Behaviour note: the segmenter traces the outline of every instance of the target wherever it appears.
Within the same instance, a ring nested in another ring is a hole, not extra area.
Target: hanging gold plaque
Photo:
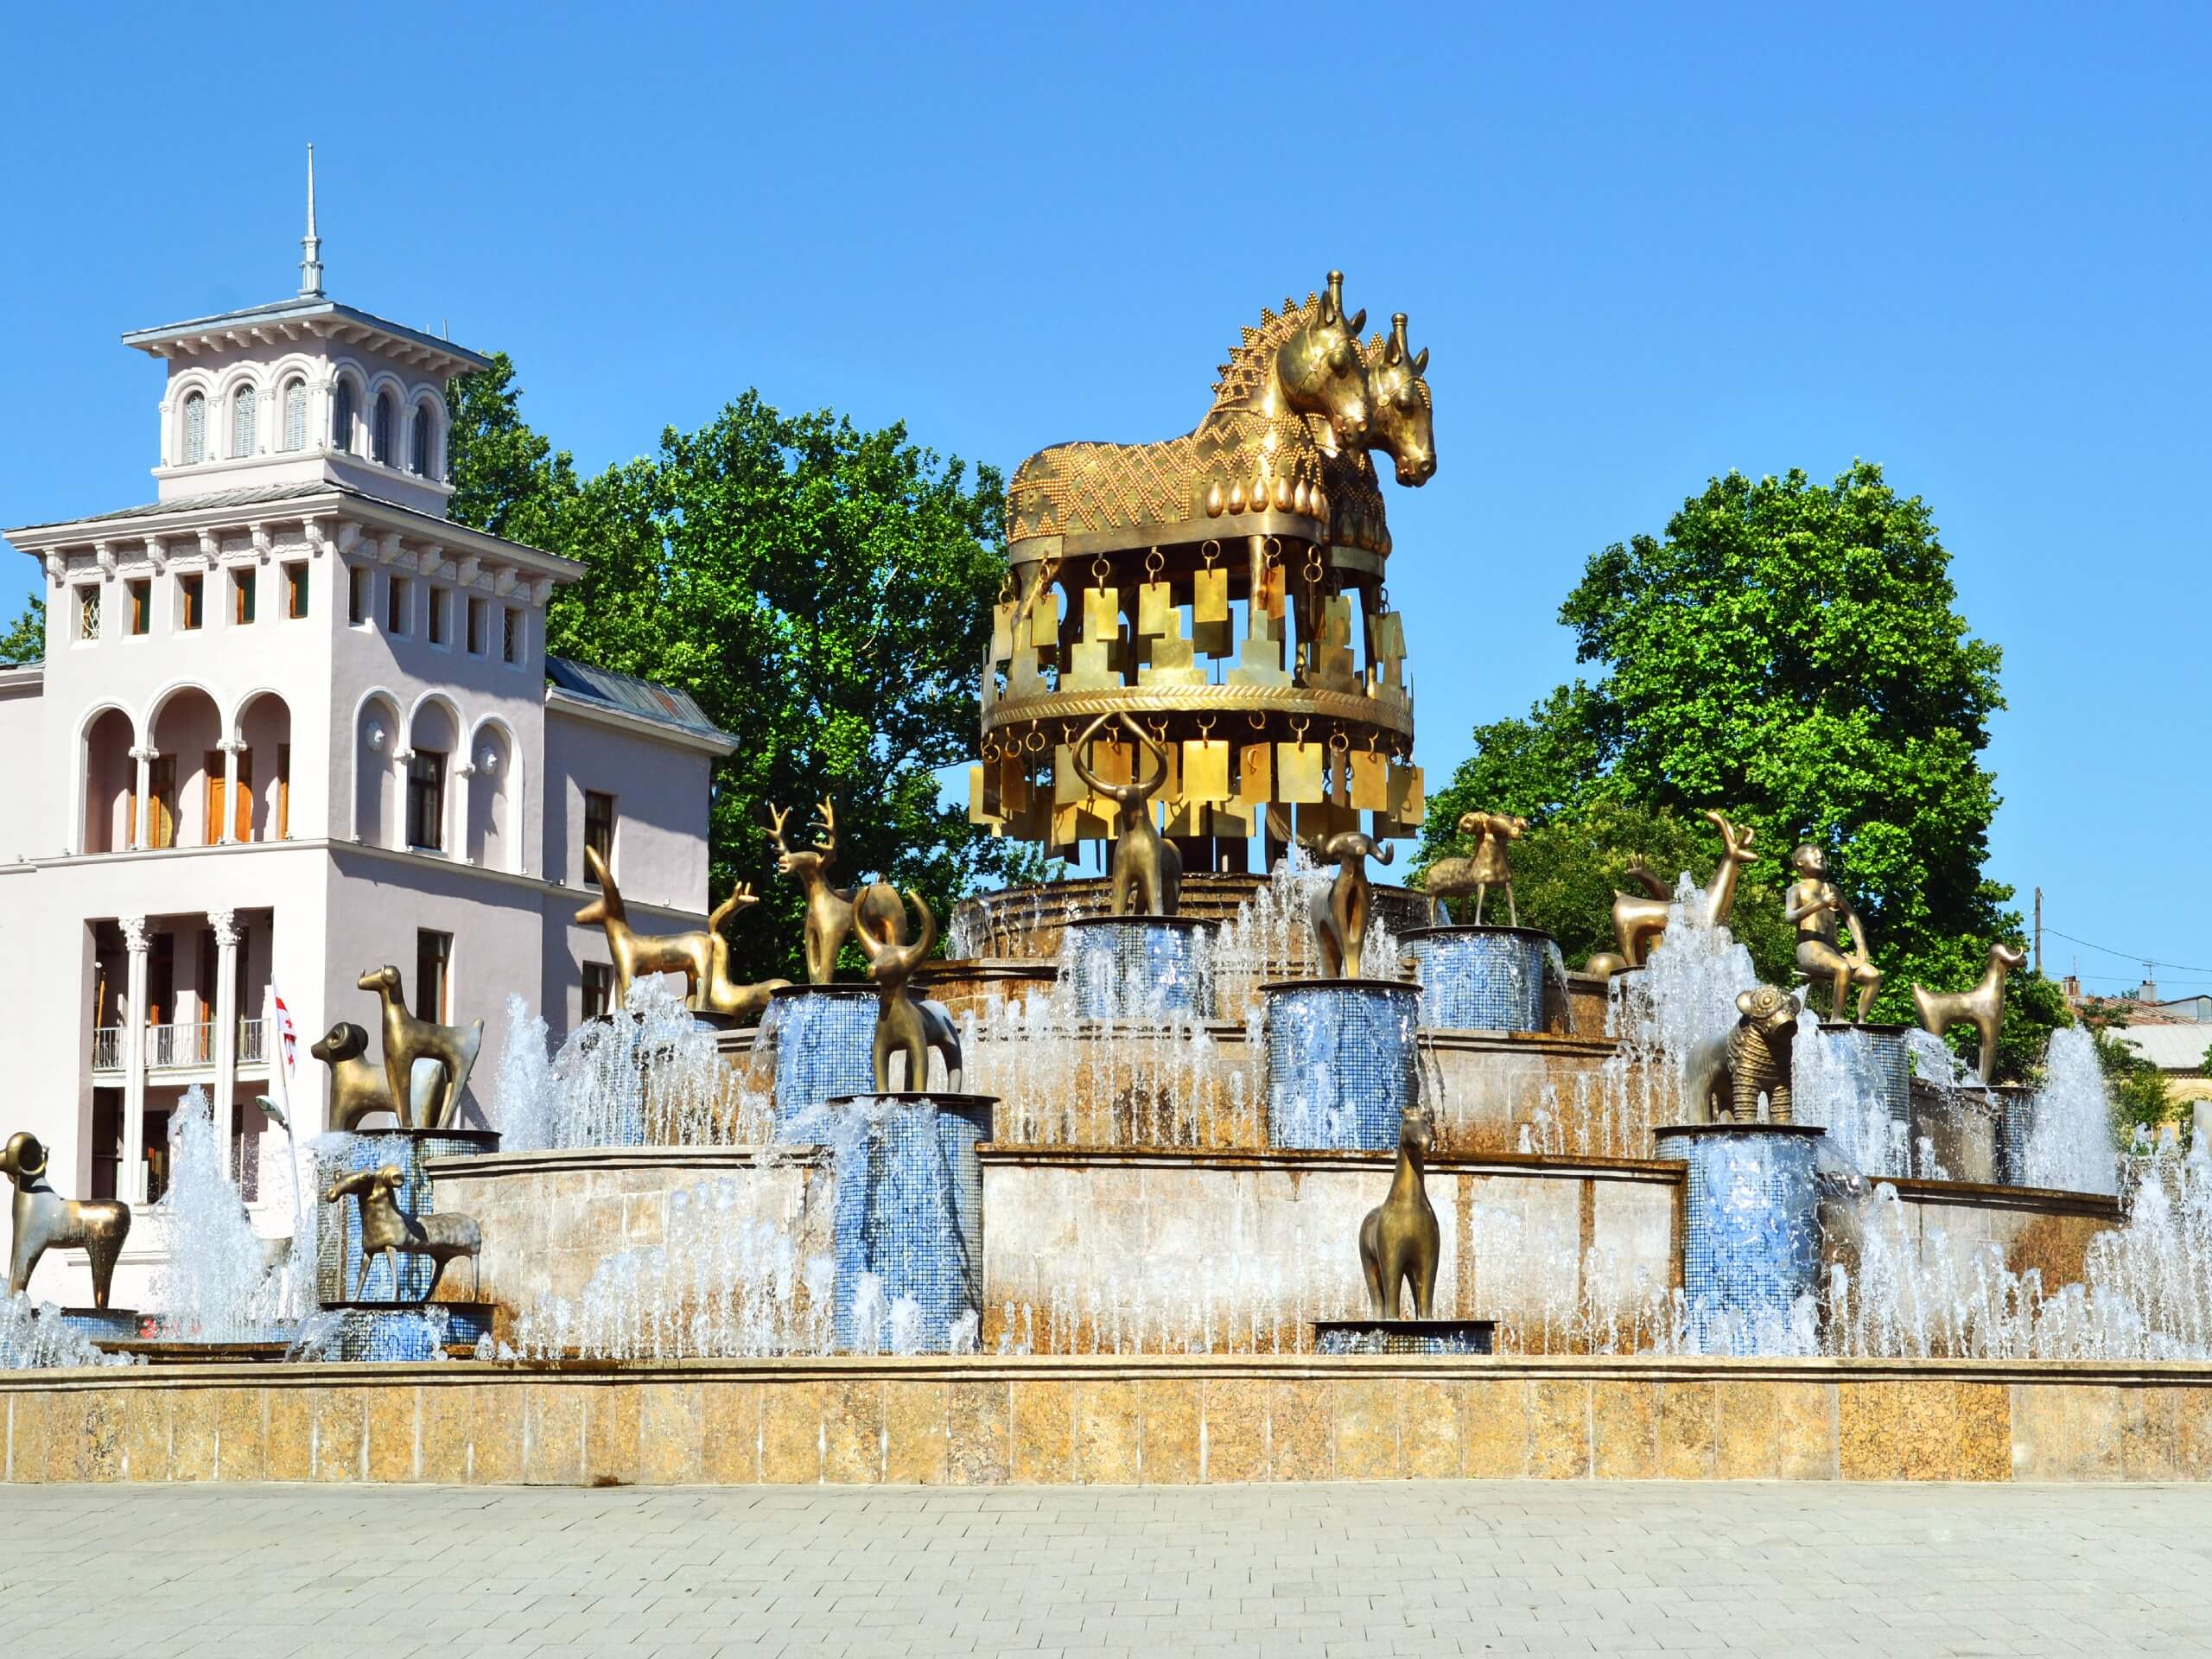
[[[999,794],[1001,816],[1010,821],[1027,810],[1032,792],[1026,763],[1020,755],[1007,754],[999,762]]]
[[[1090,789],[1075,769],[1073,747],[1064,743],[1055,745],[1053,752],[1053,800],[1056,807],[1065,809],[1089,801]]]
[[[1271,744],[1263,741],[1243,746],[1240,751],[1237,798],[1249,804],[1263,804],[1273,799],[1274,749]]]
[[[1041,652],[1056,651],[1058,642],[1059,620],[1059,601],[1057,590],[1048,588],[1036,594],[1029,616],[1028,643]]]
[[[1088,759],[1089,768],[1103,783],[1110,785],[1125,785],[1131,782],[1135,750],[1130,745],[1101,740],[1092,743]]]
[[[1318,803],[1325,799],[1324,764],[1326,750],[1322,744],[1301,741],[1275,745],[1275,798],[1282,802],[1298,804]]]
[[[1227,569],[1219,567],[1200,569],[1193,574],[1192,606],[1192,644],[1195,650],[1211,657],[1227,656],[1233,645],[1233,626],[1230,607]]]
[[[1230,797],[1229,745],[1225,740],[1185,740],[1181,746],[1184,793],[1194,801],[1215,802]]]
[[[1377,750],[1354,751],[1347,757],[1350,773],[1350,805],[1355,809],[1364,810],[1387,810],[1389,804],[1388,758]]]
[[[969,769],[969,820],[972,824],[995,823],[1001,820],[994,790],[995,776],[987,778],[985,766],[975,763]]]
[[[1120,624],[1120,595],[1117,588],[1095,587],[1084,589],[1084,637],[1090,640],[1114,640],[1118,638]]]
[[[1402,658],[1406,654],[1402,615],[1395,612],[1381,612],[1372,619],[1371,625],[1374,653],[1377,658]]]
[[[1393,763],[1389,767],[1389,780],[1388,811],[1394,820],[1409,830],[1420,824],[1425,816],[1422,770],[1417,766],[1402,766]]]
[[[1215,802],[1210,809],[1211,833],[1217,839],[1248,839],[1253,832],[1253,823],[1257,809],[1254,804],[1239,800]]]
[[[992,663],[1008,660],[1014,654],[1014,625],[1017,607],[1012,601],[997,604],[995,607],[990,651]]]
[[[1286,587],[1286,576],[1283,566],[1278,563],[1267,569],[1262,580],[1259,608],[1270,616],[1280,619],[1283,614]]]
[[[1170,620],[1176,609],[1173,604],[1172,583],[1155,581],[1140,584],[1138,594],[1138,614],[1136,630],[1140,634],[1153,636],[1166,634],[1170,629]]]
[[[1185,800],[1175,803],[1169,808],[1162,833],[1170,837],[1194,837],[1205,834],[1206,808],[1199,803]]]

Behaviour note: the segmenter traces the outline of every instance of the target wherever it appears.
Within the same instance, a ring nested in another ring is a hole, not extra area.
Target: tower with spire
[[[306,230],[302,240],[302,283],[298,296],[302,298],[321,298],[323,295],[323,274],[320,254],[320,238],[317,232],[314,160],[314,145],[310,143],[307,147],[307,184]]]

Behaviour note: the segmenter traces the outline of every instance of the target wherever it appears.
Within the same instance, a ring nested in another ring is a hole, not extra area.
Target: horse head
[[[1369,442],[1371,411],[1367,374],[1358,339],[1367,315],[1363,310],[1347,318],[1342,302],[1343,272],[1331,271],[1326,292],[1306,315],[1304,321],[1281,341],[1274,353],[1274,373],[1287,405],[1298,413],[1326,418],[1340,443],[1361,447]]]
[[[1379,336],[1368,347],[1369,423],[1366,445],[1392,455],[1399,486],[1418,487],[1433,475],[1436,467],[1431,398],[1424,375],[1428,358],[1427,347],[1412,353],[1407,342],[1407,314],[1394,315],[1392,333],[1386,340]]]

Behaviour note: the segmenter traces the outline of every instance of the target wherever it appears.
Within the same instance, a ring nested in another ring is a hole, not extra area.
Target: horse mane
[[[1213,385],[1216,409],[1243,399],[1265,382],[1274,353],[1291,336],[1319,317],[1320,296],[1311,293],[1302,307],[1287,296],[1279,315],[1264,308],[1258,327],[1243,327],[1240,344],[1231,348],[1227,362],[1217,368],[1221,378]]]

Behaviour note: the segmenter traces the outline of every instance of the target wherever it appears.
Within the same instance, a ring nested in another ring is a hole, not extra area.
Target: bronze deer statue
[[[1640,967],[1666,930],[1671,893],[1638,855],[1630,861],[1628,873],[1644,890],[1641,895],[1617,893],[1611,909],[1611,920],[1620,959],[1626,967]],[[1724,924],[1731,914],[1740,871],[1754,859],[1755,827],[1737,828],[1718,810],[1708,810],[1702,815],[1720,832],[1724,849],[1706,895],[1703,925],[1711,928]]]
[[[772,991],[788,986],[788,980],[775,978],[753,984],[733,984],[728,975],[729,947],[721,926],[727,918],[760,902],[748,882],[740,882],[728,898],[709,915],[707,931],[709,950],[708,981],[697,1005],[702,1011],[733,1017],[758,1019],[768,1006]]]
[[[1940,1039],[1953,1025],[1971,1021],[1979,1034],[1978,1074],[1984,1085],[1992,1083],[2002,1016],[2004,988],[2010,972],[2024,965],[2025,954],[1999,941],[1990,945],[1987,965],[1982,979],[1970,990],[1956,993],[1935,993],[1916,983],[1912,988],[1917,1018],[1922,1027]]]
[[[817,807],[819,835],[812,848],[792,849],[784,836],[790,811],[768,805],[771,824],[766,835],[776,851],[779,872],[798,881],[805,898],[804,945],[810,982],[817,985],[834,982],[838,954],[846,938],[854,931],[855,912],[854,891],[830,887],[827,874],[837,845],[833,802],[826,797]],[[882,893],[890,892],[878,882],[864,896],[861,904],[884,923]],[[898,912],[896,929],[902,935],[906,920],[893,893],[890,906]]]
[[[1433,1127],[1427,1109],[1416,1104],[1402,1108],[1398,1160],[1386,1200],[1366,1216],[1360,1229],[1360,1249],[1373,1319],[1380,1320],[1398,1319],[1402,1284],[1412,1287],[1416,1319],[1432,1319],[1434,1291],[1440,1260],[1440,1226],[1424,1187],[1425,1161],[1433,1143]]]
[[[711,931],[663,935],[639,934],[630,928],[623,899],[610,872],[596,849],[588,846],[584,850],[585,862],[599,888],[598,895],[575,913],[574,921],[578,925],[601,925],[608,944],[613,968],[613,1001],[618,1007],[626,1003],[635,979],[645,974],[675,973],[684,976],[686,1006],[698,1009],[711,982]]]

